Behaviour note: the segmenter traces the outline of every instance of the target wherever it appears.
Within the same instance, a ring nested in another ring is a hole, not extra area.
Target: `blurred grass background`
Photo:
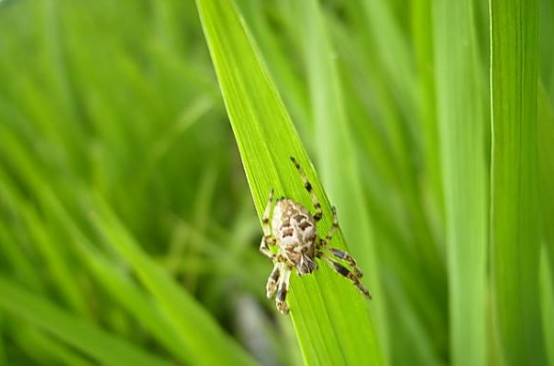
[[[194,2],[171,0],[4,0],[0,2],[0,364],[302,364],[302,354],[289,319],[278,315],[263,293],[271,265],[257,250],[261,232]],[[488,1],[464,0],[452,7],[447,0],[413,0],[313,1],[300,5],[294,0],[237,0],[237,4],[330,197],[339,207],[339,215],[352,253],[361,258],[367,274],[378,271],[377,324],[386,362],[393,364],[504,363],[554,363],[554,244],[553,147],[554,47],[552,43],[554,8],[550,0],[492,2],[492,35]],[[491,88],[498,114],[491,130]],[[500,110],[503,100],[522,110]],[[495,62],[490,80],[491,45]]]

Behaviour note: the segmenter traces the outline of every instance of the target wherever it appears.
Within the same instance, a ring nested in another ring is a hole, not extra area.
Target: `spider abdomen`
[[[315,253],[316,231],[316,226],[309,212],[300,204],[288,199],[282,199],[277,201],[273,211],[272,228],[275,235],[280,254],[294,264],[300,274],[311,273],[315,268],[314,257]]]

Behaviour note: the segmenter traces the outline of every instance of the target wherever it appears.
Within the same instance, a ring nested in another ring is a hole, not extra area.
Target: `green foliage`
[[[538,1],[501,1],[491,0],[491,62],[492,160],[492,219],[491,223],[492,262],[495,316],[498,327],[502,356],[507,363],[528,363],[545,364],[545,356],[541,318],[539,284],[540,234],[538,154],[537,115],[537,96],[539,59],[538,38]]]
[[[194,364],[208,363],[213,364],[247,364],[253,362],[232,339],[225,335],[211,317],[185,292],[181,292],[179,287],[144,254],[114,215],[103,202],[98,205],[101,213],[97,223],[99,230],[103,230],[106,238],[114,248],[123,258],[127,259],[141,281],[156,299],[162,312],[169,319],[169,324],[175,327],[177,336],[181,344],[185,348],[188,360]]]
[[[488,205],[485,144],[484,131],[488,126],[483,107],[486,101],[480,73],[478,47],[475,31],[473,0],[454,2],[437,1],[434,13],[435,31],[435,55],[438,114],[441,143],[446,222],[446,239],[449,283],[450,333],[453,362],[457,364],[486,364],[486,266]]]
[[[314,131],[316,144],[316,151],[323,182],[329,193],[330,198],[340,214],[343,229],[352,253],[365,271],[368,285],[374,294],[382,294],[372,228],[369,219],[369,208],[364,204],[365,200],[362,184],[362,177],[355,152],[355,147],[350,143],[353,139],[352,132],[344,102],[337,63],[333,58],[333,48],[326,28],[324,15],[316,1],[309,0],[298,3],[299,24],[303,25],[300,29],[304,37],[305,61],[310,91]],[[384,297],[376,297],[370,305],[374,314],[380,336],[381,344],[386,344],[386,307]],[[351,177],[344,181],[342,177]]]
[[[0,364],[503,364],[554,363],[554,151],[554,48],[551,41],[554,12],[552,0],[415,1],[273,0],[117,0],[0,0]],[[374,300],[367,302],[351,284],[323,264],[313,276],[292,278],[289,316],[280,315],[263,293],[271,262],[257,251],[261,234],[259,219],[271,188],[312,208],[310,200],[290,159],[291,154],[300,161],[323,203],[324,218],[318,231],[323,235],[330,226],[330,206],[336,204],[342,231],[332,242],[356,256]]]
[[[40,329],[44,329],[60,339],[96,359],[99,363],[117,365],[117,364],[164,365],[170,363],[134,347],[126,341],[99,330],[95,326],[66,314],[42,299],[19,289],[16,285],[4,279],[0,279],[0,290],[2,294],[1,306],[34,325]]]
[[[329,228],[331,221],[330,205],[317,178],[280,97],[251,39],[234,6],[221,7],[216,0],[198,0],[200,15],[222,92],[259,217],[263,214],[270,190],[274,189],[277,197],[282,195],[296,199],[309,207],[309,197],[295,168],[289,158],[294,157],[301,163],[314,186],[314,192],[323,199],[322,206],[324,213],[323,228]],[[293,278],[291,286],[290,303],[291,314],[305,362],[309,364],[375,364],[381,362],[381,353],[378,348],[372,322],[364,304],[365,300],[347,280],[338,278],[328,267],[324,268],[315,275],[306,279]],[[343,237],[338,234],[334,246],[345,248]]]

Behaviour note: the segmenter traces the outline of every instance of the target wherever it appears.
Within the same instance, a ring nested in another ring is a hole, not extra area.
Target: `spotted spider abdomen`
[[[280,254],[289,261],[294,264],[297,269],[299,274],[302,275],[313,272],[317,267],[315,261],[316,225],[308,211],[300,204],[288,199],[282,199],[277,201],[273,211],[272,229],[275,235]]]

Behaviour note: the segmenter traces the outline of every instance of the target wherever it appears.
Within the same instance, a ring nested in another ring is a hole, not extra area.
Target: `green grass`
[[[554,18],[552,0],[461,1],[225,0],[99,0],[92,2],[65,0],[0,0],[0,365],[39,364],[309,364],[554,364],[554,190],[554,109],[554,48],[551,41]],[[272,263],[257,251],[261,235],[260,216],[271,188],[311,208],[310,200],[290,159],[298,158],[321,197],[325,216],[319,229],[322,235],[330,226],[330,205],[336,205],[342,230],[332,244],[349,250],[358,260],[374,300],[366,301],[349,282],[324,266],[313,276],[292,279],[289,316],[279,315],[263,290]]]
[[[39,329],[44,329],[56,337],[86,354],[103,364],[121,364],[130,363],[150,365],[162,365],[169,364],[169,362],[143,351],[124,340],[97,329],[95,326],[70,316],[53,306],[49,302],[18,289],[17,285],[5,279],[0,279],[0,289],[3,295],[1,303],[3,309],[7,309]]]
[[[211,0],[200,0],[198,4],[201,18],[217,74],[257,211],[260,218],[263,213],[270,190],[274,188],[277,197],[283,195],[302,202],[308,207],[309,197],[295,168],[288,157],[294,156],[305,169],[314,186],[315,193],[323,199],[322,206],[324,213],[323,228],[329,228],[331,215],[330,206],[280,97],[251,39],[234,6],[221,7]],[[371,318],[366,309],[365,300],[346,280],[340,278],[325,267],[320,273],[301,281],[297,278],[292,279],[290,299],[291,315],[301,347],[305,362],[311,364],[349,364],[380,363],[381,357]],[[339,234],[334,246],[345,247],[343,238]]]
[[[333,46],[330,40],[325,21],[324,14],[316,1],[304,1],[298,6],[299,24],[303,25],[300,29],[305,36],[303,42],[306,51],[305,58],[305,68],[308,73],[308,81],[310,92],[317,159],[321,172],[322,182],[327,189],[331,201],[340,214],[343,229],[350,250],[357,260],[366,275],[366,283],[374,294],[383,294],[379,277],[378,264],[376,260],[376,248],[370,223],[369,209],[364,205],[365,197],[361,183],[361,173],[354,147],[350,143],[353,139],[351,134],[353,125],[349,121],[345,105],[337,63],[333,60]],[[386,306],[384,297],[377,297],[370,304],[384,354],[386,355]],[[351,180],[345,181],[340,178],[349,176]]]
[[[554,199],[552,190],[554,169],[553,160],[549,159],[552,154],[552,146],[550,143],[554,137],[554,111],[552,105],[552,97],[548,95],[543,83],[539,84],[538,99],[538,121],[537,132],[539,137],[538,148],[539,160],[539,190],[541,197],[540,206],[542,217],[542,238],[543,248],[541,254],[541,280],[543,281],[541,290],[543,325],[550,325],[554,320],[554,230],[553,224],[554,204]],[[544,327],[544,336],[548,361],[552,361],[554,357],[554,333],[550,327]]]
[[[539,138],[538,144],[539,160],[539,184],[541,197],[540,206],[542,217],[542,239],[544,246],[544,254],[549,265],[551,279],[550,284],[554,285],[554,246],[554,202],[553,191],[549,189],[554,186],[554,163],[549,157],[553,155],[551,142],[554,137],[554,110],[552,106],[552,99],[548,95],[542,84],[539,89],[538,104],[538,125],[537,129]],[[547,344],[552,347],[554,344]]]
[[[486,101],[485,90],[481,80],[479,47],[475,31],[474,8],[472,1],[460,1],[453,4],[447,1],[438,1],[434,10],[436,79],[441,148],[445,211],[446,217],[446,241],[448,261],[450,328],[450,339],[453,361],[457,364],[486,364],[487,341],[486,336],[486,269],[488,205],[485,142],[484,134],[487,124],[484,105]]]
[[[541,321],[539,283],[540,228],[538,154],[537,148],[538,138],[537,96],[539,57],[538,38],[538,1],[513,1],[505,2],[492,0],[491,5],[491,44],[492,156],[492,218],[491,225],[493,285],[495,314],[498,327],[502,357],[509,363],[545,363],[545,355]]]

